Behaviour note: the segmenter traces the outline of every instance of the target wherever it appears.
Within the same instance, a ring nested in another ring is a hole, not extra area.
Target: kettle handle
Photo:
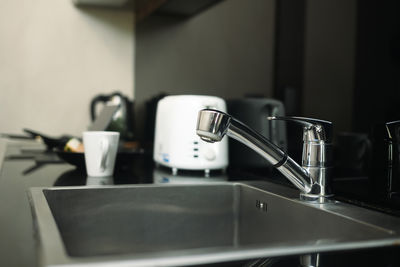
[[[114,92],[114,93],[107,95],[102,94],[98,95],[92,99],[90,106],[90,112],[91,120],[94,121],[96,117],[95,111],[96,109],[96,105],[99,103],[104,103],[109,100],[113,98],[111,97],[117,96],[121,96],[119,97],[124,98],[121,93],[117,92]]]

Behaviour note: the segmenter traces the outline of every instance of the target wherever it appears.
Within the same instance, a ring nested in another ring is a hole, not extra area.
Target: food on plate
[[[84,152],[84,147],[82,142],[76,138],[73,138],[69,140],[64,147],[64,151],[69,152]]]

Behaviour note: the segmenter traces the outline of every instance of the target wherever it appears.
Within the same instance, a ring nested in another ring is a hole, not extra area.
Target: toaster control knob
[[[204,156],[206,160],[211,161],[215,160],[216,156],[216,154],[214,150],[210,148],[206,149],[204,152]]]

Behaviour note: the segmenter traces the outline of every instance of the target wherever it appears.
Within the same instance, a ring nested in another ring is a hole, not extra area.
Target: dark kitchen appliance
[[[334,177],[340,178],[343,177],[367,177],[370,170],[372,150],[372,144],[369,137],[367,133],[344,132],[340,132],[336,137],[336,142],[334,152]]]
[[[384,123],[383,125],[379,125],[374,128],[373,145],[372,177],[372,186],[379,195],[390,199],[393,195],[400,196],[400,120]]]
[[[284,151],[287,151],[286,124],[282,121],[268,120],[267,117],[272,116],[285,116],[285,112],[283,103],[277,100],[266,98],[249,97],[245,98],[227,100],[228,113],[235,117],[255,130],[270,140]],[[273,167],[259,155],[250,149],[236,141],[229,139],[229,161],[231,167],[268,168]]]
[[[106,130],[111,131],[116,131],[120,132],[120,138],[123,140],[132,140],[134,137],[133,124],[134,126],[133,115],[133,102],[119,92],[116,92],[106,95],[101,94],[94,97],[91,102],[90,107],[90,112],[92,121],[94,121],[98,115],[99,110],[98,106],[111,105],[118,105],[118,109],[113,116],[112,120]]]

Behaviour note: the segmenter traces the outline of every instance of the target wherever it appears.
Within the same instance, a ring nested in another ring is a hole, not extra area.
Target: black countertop
[[[1,231],[0,248],[0,266],[37,266],[38,263],[35,234],[30,208],[27,196],[27,190],[32,187],[71,186],[93,184],[128,184],[189,182],[208,179],[233,181],[238,180],[262,180],[267,175],[271,181],[290,186],[283,177],[270,170],[238,170],[228,169],[227,173],[217,172],[212,172],[210,178],[205,178],[202,172],[179,172],[179,176],[173,176],[169,170],[155,167],[150,154],[143,153],[132,156],[130,164],[117,165],[114,177],[108,180],[103,179],[97,180],[87,179],[85,171],[78,169],[74,166],[64,162],[54,152],[46,152],[40,144],[33,142],[13,142],[0,139],[0,166],[1,170],[0,183],[0,211],[1,215],[0,226]],[[366,250],[338,253],[323,254],[323,266],[357,266],[361,263],[365,266],[399,266],[398,248],[386,248],[382,249]],[[357,197],[349,199],[348,195],[358,195],[350,190],[338,190],[344,193],[337,196],[341,199],[395,215],[399,212],[396,208],[370,204]],[[275,262],[275,266],[297,266],[299,257],[287,257]],[[344,179],[335,185],[337,189],[346,188],[345,183],[354,183],[354,180]],[[230,262],[225,266],[246,266],[247,262]]]

